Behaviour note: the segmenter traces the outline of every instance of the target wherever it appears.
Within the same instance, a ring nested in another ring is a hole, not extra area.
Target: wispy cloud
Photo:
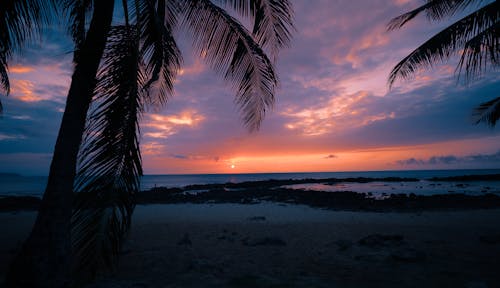
[[[8,71],[9,73],[18,74],[22,74],[32,72],[36,69],[32,66],[15,65],[10,67],[9,67]]]
[[[146,116],[146,120],[143,122],[142,126],[147,128],[147,130],[144,134],[145,137],[156,138],[166,138],[177,133],[182,127],[195,127],[201,123],[205,118],[205,117],[194,110],[186,110],[176,114],[171,115],[151,114]]]
[[[450,155],[440,156],[433,156],[429,158],[425,159],[420,159],[410,158],[402,160],[398,160],[397,164],[405,166],[433,165],[438,165],[442,164],[449,165],[460,163],[478,163],[482,164],[489,163],[500,163],[500,151],[492,154],[479,154],[463,156]]]
[[[11,140],[19,140],[27,138],[25,137],[27,136],[21,135],[12,135],[1,133],[0,134],[0,141]]]
[[[394,119],[396,116],[394,111],[384,111],[382,112],[370,109],[369,104],[375,101],[377,98],[366,91],[359,91],[358,93],[347,95],[339,95],[333,96],[323,103],[319,103],[316,107],[304,108],[291,107],[280,114],[290,119],[285,125],[287,129],[300,131],[303,135],[310,136],[317,136],[354,128],[367,125],[374,122],[386,119]]]

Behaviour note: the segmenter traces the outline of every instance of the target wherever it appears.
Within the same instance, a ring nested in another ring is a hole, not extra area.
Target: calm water
[[[365,177],[373,178],[394,177],[409,177],[423,180],[415,183],[387,183],[383,182],[363,183],[342,183],[328,187],[312,185],[307,186],[297,186],[293,188],[311,190],[344,191],[371,192],[379,194],[390,193],[440,194],[454,192],[461,192],[470,194],[487,193],[500,193],[500,181],[487,182],[483,181],[471,182],[430,182],[425,180],[434,177],[443,177],[467,175],[492,174],[500,174],[500,169],[490,169],[486,170],[423,170],[401,171],[377,171],[355,172],[326,172],[304,173],[270,173],[248,174],[207,174],[185,175],[147,175],[142,178],[141,187],[145,190],[155,187],[181,187],[193,184],[225,183],[230,182],[235,183],[249,181],[276,179],[304,179]],[[4,175],[0,174],[0,195],[25,195],[40,196],[45,188],[47,177],[41,176],[24,176]]]

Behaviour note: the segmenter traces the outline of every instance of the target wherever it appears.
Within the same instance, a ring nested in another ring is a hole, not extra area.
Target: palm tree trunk
[[[96,75],[110,28],[113,14],[114,0],[99,0],[94,2],[94,11],[87,35],[79,53],[67,99],[66,106],[55,147],[47,185],[33,230],[22,248],[21,252],[12,263],[6,281],[7,287],[33,287],[56,288],[69,287],[71,283],[71,246],[70,227],[72,211],[73,191],[73,186],[76,170],[78,150],[81,142],[86,120],[86,116],[96,83]]]

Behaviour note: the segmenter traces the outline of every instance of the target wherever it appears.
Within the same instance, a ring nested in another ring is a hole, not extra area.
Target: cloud
[[[0,153],[52,153],[62,113],[56,111],[61,108],[62,104],[48,100],[43,100],[35,103],[19,101],[12,97],[7,97],[2,100],[4,107],[4,115],[0,119],[0,134],[8,136],[9,140],[0,141]],[[24,164],[28,165],[29,161]]]
[[[11,140],[17,140],[24,139],[27,138],[23,135],[10,135],[2,133],[0,133],[0,141]]]
[[[398,160],[397,164],[404,166],[435,165],[442,165],[440,164],[448,165],[460,163],[466,163],[471,164],[478,163],[482,164],[489,163],[500,163],[500,151],[492,154],[479,154],[464,156],[447,155],[443,156],[433,156],[427,159],[420,159],[410,158],[402,160]]]
[[[20,120],[33,120],[33,118],[31,116],[27,115],[14,115],[9,117],[13,118],[11,119]]]
[[[212,161],[217,162],[222,159],[218,156],[202,155],[192,155],[174,154],[170,154],[169,157],[172,158],[181,160],[185,160],[204,161]]]
[[[377,98],[366,91],[360,91],[354,94],[344,95],[336,95],[319,104],[315,107],[304,108],[300,107],[291,107],[280,114],[290,119],[285,125],[287,129],[300,131],[301,134],[308,136],[315,136],[332,133],[340,130],[351,129],[356,127],[365,126],[374,122],[386,119],[394,119],[396,116],[394,111],[377,111],[367,106],[376,102]]]
[[[326,156],[323,158],[328,159],[333,159],[339,157],[333,154],[331,154]]]
[[[35,103],[40,101],[49,100],[64,103],[69,85],[70,75],[67,70],[67,68],[59,63],[47,63],[37,66],[21,66],[17,65],[13,68],[15,72],[10,75],[11,89],[11,97],[19,101]]]
[[[42,98],[38,95],[36,95],[33,91],[35,86],[33,82],[28,80],[16,80],[12,82],[11,92],[13,96],[14,97],[24,102],[36,102],[42,100]]]
[[[142,124],[142,126],[148,128],[144,134],[145,137],[154,138],[166,138],[177,133],[181,128],[186,127],[193,128],[198,126],[205,118],[205,117],[196,111],[191,109],[192,110],[184,110],[177,114],[166,115],[156,114],[150,114],[146,116],[146,120]]]
[[[32,72],[35,70],[34,67],[30,66],[16,65],[9,67],[8,71],[9,73],[18,74],[22,74]]]
[[[143,141],[140,146],[141,151],[142,155],[147,156],[158,156],[163,155],[166,149],[166,145],[163,144],[157,141]]]
[[[48,170],[52,156],[52,154],[48,153],[0,153],[0,172],[6,172],[17,173],[23,175],[33,175],[42,176],[48,174]],[[30,165],[26,165],[27,162]]]
[[[185,155],[180,155],[172,154],[170,155],[172,158],[181,159],[188,159],[189,157]]]
[[[207,69],[206,65],[198,58],[195,58],[193,62],[193,63],[186,65],[180,69],[179,74],[179,76],[180,80],[185,78],[190,77],[196,76],[206,71]]]

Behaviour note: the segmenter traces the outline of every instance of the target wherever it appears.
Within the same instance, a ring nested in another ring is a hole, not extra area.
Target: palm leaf
[[[138,25],[142,44],[140,52],[142,58],[145,65],[145,74],[147,78],[144,88],[147,92],[153,84],[158,83],[158,93],[154,93],[149,102],[155,104],[164,104],[168,98],[168,95],[173,94],[173,85],[182,61],[182,56],[180,51],[172,34],[174,28],[177,23],[178,8],[175,1],[168,1],[168,3],[163,0],[154,1],[150,0],[145,0],[140,2],[138,14]]]
[[[391,87],[397,78],[408,78],[420,68],[431,67],[433,63],[447,59],[452,55],[464,47],[468,41],[497,23],[499,16],[498,2],[493,2],[477,10],[456,22],[434,36],[412,52],[395,66],[390,73],[388,81]]]
[[[138,66],[139,53],[138,40],[135,26],[118,26],[112,28],[98,77],[98,82],[86,129],[86,133],[79,155],[79,167],[75,184],[76,198],[72,221],[72,244],[75,267],[73,267],[76,279],[81,282],[96,276],[101,271],[112,269],[125,236],[130,226],[132,213],[135,205],[134,196],[140,189],[139,178],[142,174],[141,161],[139,146],[139,116],[143,109],[143,94],[139,88],[143,84],[144,78]]]
[[[271,49],[271,54],[275,59],[278,53],[281,48],[289,46],[291,40],[292,30],[294,29],[293,22],[293,10],[289,1],[275,0],[259,0],[255,2],[255,18],[253,32],[258,42],[262,47]]]
[[[290,1],[284,0],[248,0],[244,1],[238,0],[223,0],[223,4],[232,8],[245,17],[251,16],[254,22],[252,33],[259,44],[262,48],[269,49],[273,58],[276,58],[278,53],[281,48],[288,47],[291,41],[292,33],[295,29],[293,22],[293,9]]]
[[[481,123],[479,122],[484,122],[490,125],[491,126],[495,126],[496,123],[500,117],[500,97],[498,97],[490,101],[483,103],[474,110],[473,116],[476,124]]]
[[[10,91],[10,84],[8,76],[8,68],[7,61],[5,55],[0,55],[0,86],[3,90],[6,95],[8,95]],[[4,113],[3,112],[3,106],[0,100],[0,114]]]
[[[464,47],[458,67],[458,75],[463,74],[460,72],[464,71],[466,83],[489,67],[496,69],[500,66],[500,22],[498,22],[491,27],[480,33],[466,43]]]
[[[411,20],[423,12],[425,12],[428,19],[433,20],[440,20],[446,17],[451,16],[460,11],[464,10],[469,6],[474,4],[478,5],[485,0],[427,0],[427,3],[413,10],[394,18],[389,22],[387,26],[388,30],[392,30],[399,29]]]
[[[63,6],[64,10],[68,13],[69,17],[69,24],[68,29],[75,45],[74,58],[75,63],[78,63],[78,59],[80,50],[83,43],[85,39],[86,31],[86,25],[91,11],[93,6],[93,0],[63,0]]]
[[[39,35],[42,29],[43,25],[49,22],[52,13],[55,9],[55,0],[2,0],[0,7],[0,92],[6,95],[10,94],[10,82],[8,76],[8,67],[7,62],[13,53],[17,51],[28,41]],[[2,111],[2,106],[0,101],[0,114]]]
[[[195,49],[206,62],[216,71],[224,75],[224,78],[232,82],[236,90],[236,102],[243,114],[243,121],[250,131],[254,131],[259,128],[267,110],[272,107],[274,100],[274,94],[278,81],[273,65],[261,48],[245,27],[221,8],[206,0],[192,0],[186,2],[184,9],[184,24],[192,31]]]

